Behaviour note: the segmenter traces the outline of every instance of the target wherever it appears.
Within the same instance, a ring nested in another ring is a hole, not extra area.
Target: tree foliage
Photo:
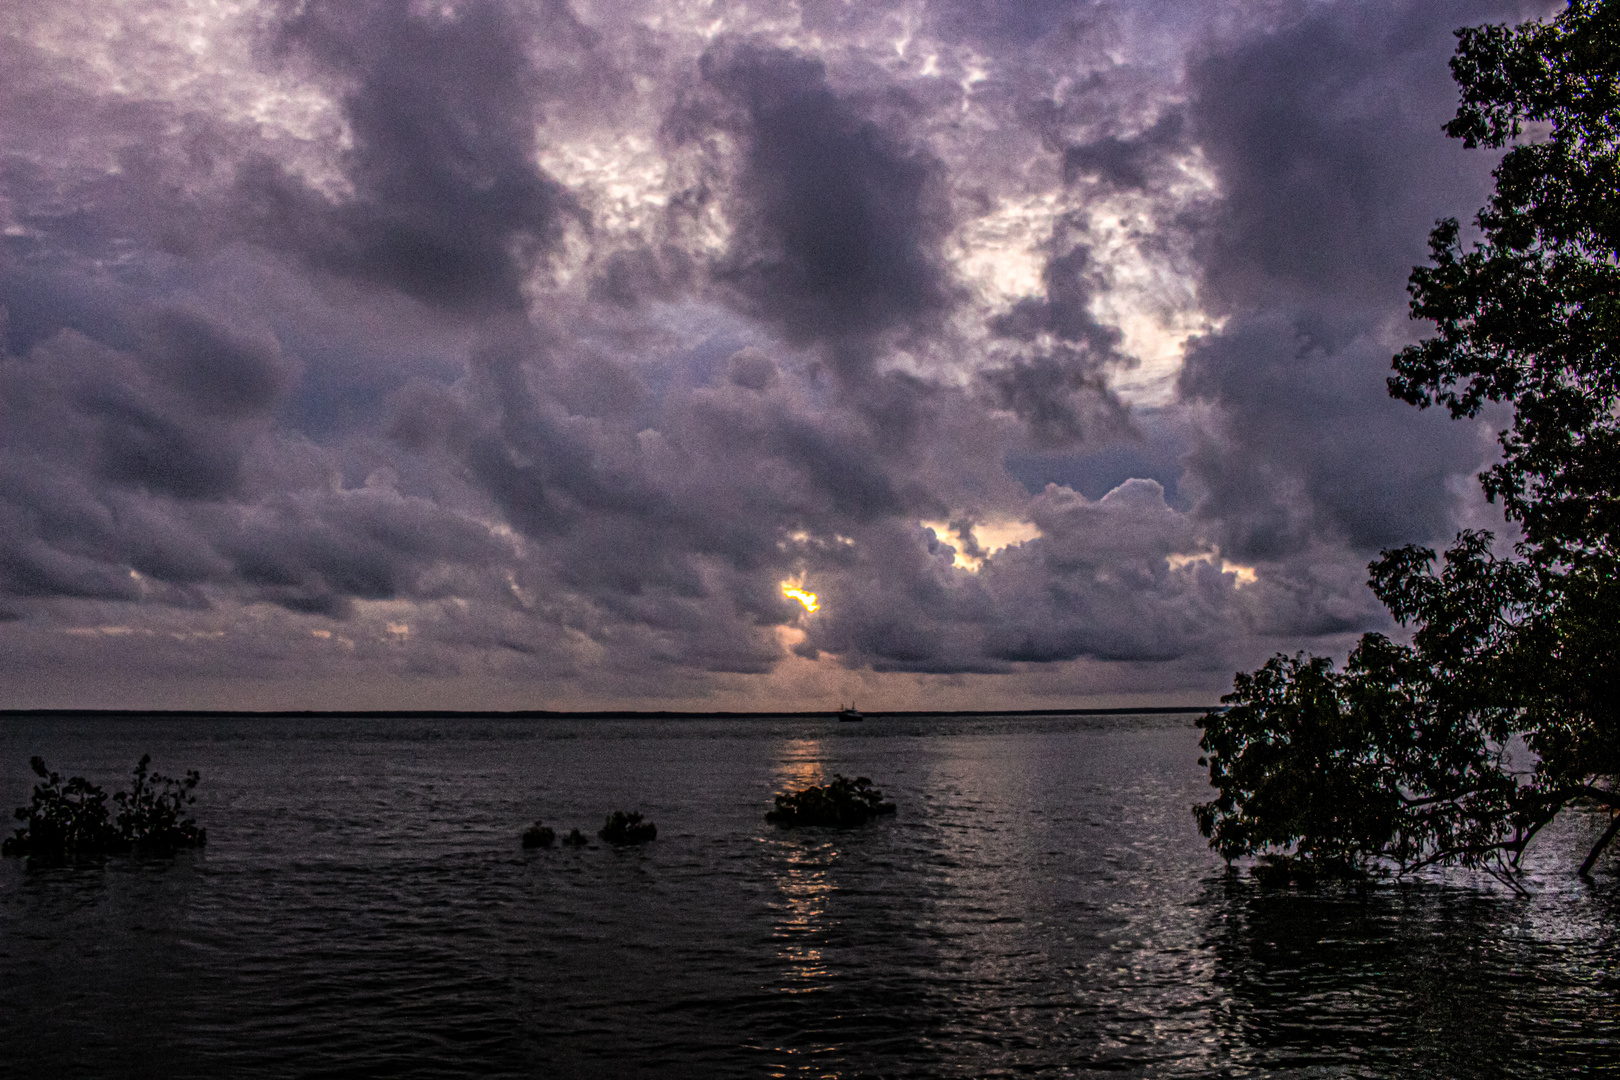
[[[0,856],[27,856],[31,862],[60,862],[73,857],[136,851],[152,854],[171,854],[181,848],[202,846],[206,834],[187,814],[187,807],[195,801],[194,790],[201,776],[190,770],[182,780],[149,772],[150,755],[143,755],[134,770],[131,790],[117,792],[112,799],[119,809],[115,817],[110,811],[106,791],[81,777],[64,778],[48,769],[42,757],[31,757],[30,767],[40,780],[33,788],[30,805],[16,809],[13,817],[25,823],[0,845]]]
[[[860,776],[853,780],[836,773],[832,781],[824,785],[811,785],[799,791],[775,796],[775,808],[766,814],[766,820],[783,827],[808,826],[847,828],[862,824],[874,817],[895,814],[896,804],[885,800],[882,791],[873,787],[870,778]]]
[[[1620,810],[1617,637],[1620,633],[1620,241],[1620,0],[1574,0],[1551,21],[1462,29],[1452,66],[1463,100],[1446,132],[1470,147],[1504,149],[1491,199],[1476,217],[1480,239],[1466,246],[1456,220],[1440,221],[1430,236],[1431,263],[1411,275],[1412,315],[1435,324],[1435,335],[1395,356],[1390,393],[1420,408],[1443,406],[1456,418],[1477,417],[1491,404],[1511,405],[1512,423],[1500,433],[1501,460],[1480,477],[1485,492],[1523,532],[1511,558],[1497,557],[1490,533],[1464,532],[1445,555],[1414,546],[1385,552],[1371,567],[1373,589],[1400,623],[1415,629],[1410,646],[1366,634],[1341,671],[1325,658],[1277,657],[1254,674],[1239,674],[1225,710],[1201,720],[1215,800],[1194,809],[1202,831],[1225,857],[1260,855],[1285,873],[1360,873],[1377,865],[1406,870],[1440,862],[1511,873],[1529,840],[1564,807],[1582,798]],[[1583,873],[1620,828],[1610,828],[1590,852]],[[1533,756],[1511,753],[1520,740]]]
[[[615,811],[607,817],[604,826],[598,833],[600,839],[613,846],[623,846],[641,844],[656,839],[657,829],[653,822],[643,820],[643,815],[638,812],[621,811]]]

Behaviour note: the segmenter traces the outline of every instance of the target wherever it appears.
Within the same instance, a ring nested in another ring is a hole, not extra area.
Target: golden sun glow
[[[816,612],[820,606],[816,594],[808,592],[801,588],[799,583],[788,581],[781,584],[783,596],[799,601],[807,612]]]
[[[977,573],[981,570],[985,560],[1007,548],[1041,537],[1041,531],[1032,523],[1011,518],[995,517],[976,523],[972,527],[971,532],[974,542],[983,552],[983,556],[973,556],[961,550],[961,541],[949,523],[944,521],[924,521],[919,523],[925,528],[931,529],[939,540],[956,548],[953,565],[957,568]]]
[[[1218,547],[1208,551],[1188,554],[1176,553],[1167,556],[1166,560],[1172,570],[1179,570],[1189,565],[1201,563],[1217,566],[1223,574],[1231,574],[1235,576],[1234,588],[1240,589],[1248,585],[1255,584],[1258,580],[1257,570],[1253,567],[1237,564],[1220,557]]]

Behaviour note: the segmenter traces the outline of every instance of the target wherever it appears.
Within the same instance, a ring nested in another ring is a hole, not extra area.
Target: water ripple
[[[168,771],[199,767],[210,847],[163,864],[123,860],[39,872],[0,864],[0,1061],[21,1076],[457,1076],[952,1077],[1115,1075],[1376,1077],[1597,1075],[1616,1066],[1616,888],[1610,869],[1591,885],[1573,878],[1569,857],[1598,823],[1573,818],[1540,845],[1528,901],[1481,882],[1438,878],[1363,892],[1268,893],[1226,873],[1193,831],[1187,806],[1203,796],[1193,732],[1183,722],[1149,718],[873,721],[852,731],[809,720],[443,722],[313,719],[285,720],[8,722],[0,730],[0,795],[24,801],[30,753],[112,784],[143,751]],[[902,806],[899,816],[847,833],[775,830],[762,821],[772,793],[836,773],[869,775]],[[589,832],[614,808],[640,809],[660,825],[659,841],[643,849],[519,851],[516,833],[532,819]]]

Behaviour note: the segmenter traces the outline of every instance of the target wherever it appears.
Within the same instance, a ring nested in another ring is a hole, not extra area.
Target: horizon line
[[[453,719],[501,718],[506,719],[546,719],[569,718],[591,719],[812,718],[837,716],[837,710],[787,711],[576,710],[315,710],[147,709],[49,708],[0,710],[0,720],[34,717],[47,718],[85,717],[98,718],[126,718],[149,717],[188,719],[214,718]],[[865,718],[1028,716],[1062,716],[1207,713],[1223,709],[1218,706],[1167,706],[1016,710],[895,710],[864,712]]]

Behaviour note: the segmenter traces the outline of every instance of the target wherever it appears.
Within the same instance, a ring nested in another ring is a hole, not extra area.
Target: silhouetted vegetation
[[[134,851],[163,855],[205,844],[206,833],[185,813],[201,776],[190,770],[181,780],[149,772],[150,755],[143,755],[134,770],[131,791],[119,791],[112,797],[119,810],[112,816],[105,791],[81,777],[64,778],[49,770],[41,757],[31,757],[30,766],[41,782],[34,786],[30,805],[16,809],[13,817],[26,823],[0,844],[0,854],[43,862],[61,862],[73,857]]]
[[[1456,220],[1441,221],[1429,237],[1433,264],[1411,274],[1412,314],[1435,323],[1437,335],[1397,355],[1389,392],[1417,407],[1445,406],[1454,418],[1476,418],[1494,402],[1512,405],[1512,425],[1500,433],[1501,459],[1481,477],[1485,492],[1523,532],[1510,557],[1498,553],[1488,532],[1462,532],[1437,568],[1435,551],[1414,546],[1386,552],[1371,567],[1371,586],[1399,623],[1416,629],[1410,646],[1366,634],[1341,672],[1328,658],[1278,656],[1256,673],[1238,675],[1227,711],[1204,717],[1202,747],[1218,797],[1195,809],[1201,831],[1224,856],[1281,856],[1291,878],[1302,863],[1321,871],[1411,870],[1440,863],[1479,867],[1512,884],[1527,843],[1565,807],[1584,800],[1620,811],[1620,399],[1620,201],[1614,179],[1620,172],[1620,84],[1612,77],[1620,39],[1614,4],[1575,0],[1551,22],[1464,29],[1452,65],[1463,101],[1446,131],[1469,146],[1504,150],[1491,200],[1476,218],[1482,241],[1466,247]],[[1619,817],[1588,853],[1583,874],[1620,830]],[[1537,755],[1534,763],[1509,759],[1516,738]]]
[[[1362,882],[1366,875],[1362,867],[1356,864],[1317,857],[1312,858],[1283,854],[1268,854],[1260,858],[1251,869],[1251,874],[1261,885],[1272,888],[1283,888],[1294,886],[1309,888],[1326,881]]]
[[[522,833],[521,840],[523,849],[548,848],[552,847],[555,840],[555,833],[551,828],[543,826],[538,820]]]
[[[616,846],[634,845],[648,842],[656,838],[657,830],[655,823],[643,820],[643,816],[638,812],[615,811],[607,818],[604,826],[598,833],[599,838],[609,844]]]
[[[800,791],[775,797],[776,808],[766,814],[767,821],[786,827],[815,826],[846,828],[862,824],[873,817],[894,814],[896,805],[884,800],[882,792],[873,788],[870,778],[858,777],[853,781],[837,773],[833,781],[825,785],[808,787]]]
[[[562,845],[566,847],[573,847],[578,848],[587,846],[588,842],[588,838],[580,832],[578,828],[574,828],[561,841]]]

